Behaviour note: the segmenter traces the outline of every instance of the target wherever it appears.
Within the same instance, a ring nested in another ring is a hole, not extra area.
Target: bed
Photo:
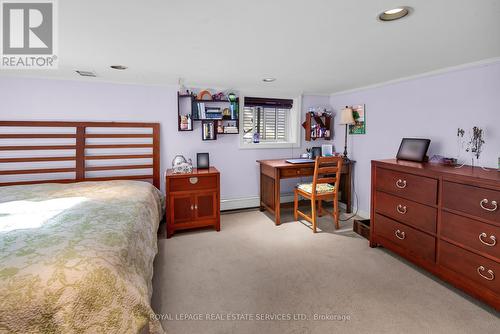
[[[74,127],[74,145],[12,145],[0,144],[0,193],[0,332],[33,333],[164,333],[150,305],[152,292],[153,261],[157,251],[157,233],[164,205],[159,189],[159,145],[158,124],[151,123],[11,122],[0,122],[0,127],[30,128],[51,127]],[[18,163],[65,161],[54,159],[61,156],[53,153],[54,146],[74,146],[73,167],[11,167]],[[126,149],[131,145],[141,145],[140,149],[150,149],[150,163],[136,165],[124,162],[131,156],[121,153],[90,153],[89,147],[96,149]],[[34,139],[58,137],[62,133],[20,133],[16,131],[0,132],[0,139],[16,140],[27,137]],[[151,138],[151,144],[90,144],[87,138],[113,138],[118,141],[127,138]],[[27,154],[7,157],[4,153],[16,151],[39,152],[43,149],[51,153],[46,156]],[[127,135],[124,130],[136,127],[143,129],[151,129],[151,133],[146,136],[135,133]],[[93,134],[90,128],[119,128],[118,132]],[[109,162],[97,168],[85,162],[96,157]],[[25,179],[30,171],[35,175],[43,174],[43,178]],[[4,178],[11,175],[24,176],[22,180]],[[88,173],[91,171],[105,171],[104,176]],[[56,174],[73,172],[73,178]]]

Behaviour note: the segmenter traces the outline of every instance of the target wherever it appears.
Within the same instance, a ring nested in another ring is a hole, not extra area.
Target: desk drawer
[[[381,192],[377,192],[375,208],[376,211],[399,221],[430,233],[436,233],[437,209],[415,202]]]
[[[500,222],[500,191],[493,190],[474,186],[445,181],[443,183],[443,207],[463,212],[477,217],[486,219],[493,222]]]
[[[203,176],[187,176],[185,177],[178,177],[170,179],[169,187],[168,191],[173,191],[171,192],[180,191],[204,190],[207,189],[217,189],[217,178],[215,175]]]
[[[453,245],[441,240],[439,249],[440,251],[439,261],[442,266],[454,271],[463,276],[498,294],[500,293],[500,264]]]
[[[499,263],[500,261],[500,247],[499,243],[500,233],[500,228],[492,225],[487,224],[474,220],[446,212],[442,212],[441,236],[463,245],[467,246],[475,250],[483,252],[496,258]]]
[[[307,168],[309,167],[305,167],[301,168],[292,168],[282,169],[281,172],[281,177],[284,178],[288,178],[304,176],[309,176],[313,175],[314,169],[313,167]]]
[[[376,181],[377,189],[394,194],[401,197],[426,204],[435,205],[437,201],[437,180],[430,178],[386,169],[382,168],[378,168],[376,173],[377,177]]]
[[[376,234],[389,240],[416,256],[435,262],[435,238],[431,236],[378,214],[375,214],[375,220],[374,231]]]

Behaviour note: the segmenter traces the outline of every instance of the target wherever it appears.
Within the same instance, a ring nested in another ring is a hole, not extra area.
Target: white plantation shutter
[[[263,101],[261,106],[257,105],[253,105],[247,106],[246,101],[243,113],[244,140],[247,142],[252,142],[254,133],[260,133],[260,141],[265,142],[286,142],[288,135],[287,127],[290,115],[291,104],[289,105],[281,104],[274,106],[269,103],[265,103],[268,101]],[[270,100],[275,101],[276,99]]]
[[[276,112],[276,120],[277,118],[276,129],[277,139],[281,141],[285,141],[288,140],[287,135],[287,133],[286,128],[287,130],[288,117],[290,113],[290,110],[284,109],[277,109]]]
[[[243,135],[244,140],[248,142],[252,142],[253,135],[254,131],[254,108],[250,107],[244,107],[243,112],[243,127],[244,137]]]

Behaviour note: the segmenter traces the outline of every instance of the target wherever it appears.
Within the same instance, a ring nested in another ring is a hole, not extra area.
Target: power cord
[[[350,216],[344,219],[338,219],[341,221],[347,221],[353,218],[357,215],[359,208],[359,199],[357,193],[355,189],[355,186],[354,177],[351,178],[353,193],[354,191],[354,196],[356,201],[356,205],[355,212]]]

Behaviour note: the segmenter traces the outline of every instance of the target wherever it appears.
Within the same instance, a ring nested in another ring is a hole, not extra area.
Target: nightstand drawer
[[[494,257],[500,262],[500,246],[499,242],[500,234],[500,228],[492,225],[487,224],[471,219],[446,212],[442,212],[441,236],[462,245],[467,246],[475,250],[485,253]]]
[[[381,213],[394,219],[430,233],[436,233],[437,209],[415,202],[381,192],[377,192],[375,208],[376,212]]]
[[[500,222],[500,191],[493,190],[474,186],[445,181],[443,183],[443,207],[462,212],[494,222]]]
[[[192,175],[187,175],[184,177],[172,177],[169,181],[169,187],[168,191],[174,192],[179,191],[205,190],[208,189],[215,189],[218,187],[217,182],[217,177],[214,175],[206,176]]]
[[[441,265],[481,285],[486,288],[491,290],[498,294],[500,293],[500,264],[455,246],[442,240],[439,247],[440,251],[439,259]]]
[[[378,214],[375,214],[375,221],[374,230],[375,234],[380,236],[405,249],[413,255],[431,261],[435,261],[435,238],[431,236]]]
[[[381,190],[398,196],[425,204],[436,205],[437,201],[437,187],[438,181],[432,178],[411,174],[410,174],[381,168],[377,168],[377,177],[376,182],[377,186],[377,190]]]

